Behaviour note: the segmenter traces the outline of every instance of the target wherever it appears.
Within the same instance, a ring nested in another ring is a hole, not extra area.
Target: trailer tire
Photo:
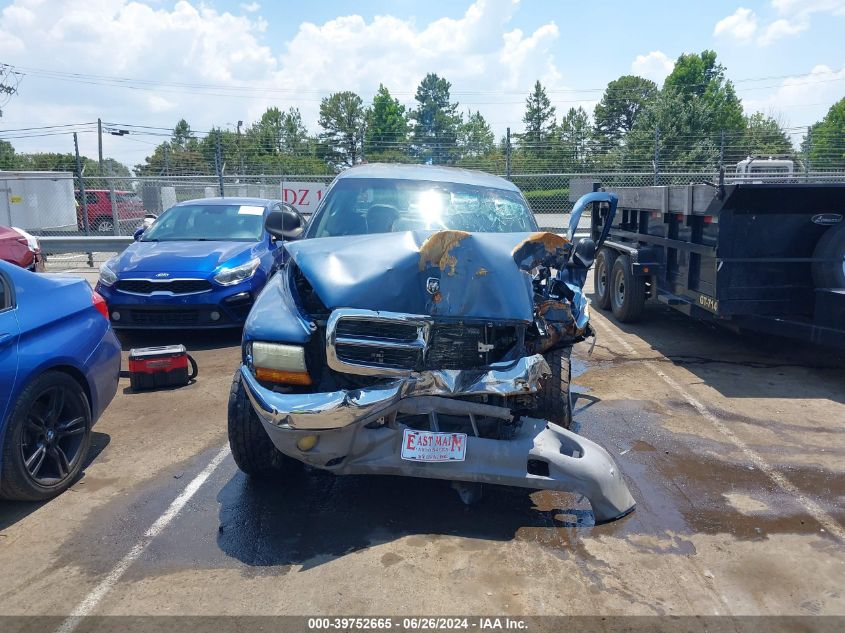
[[[571,347],[549,350],[543,355],[551,370],[551,375],[543,384],[538,396],[536,413],[541,419],[545,419],[566,429],[570,429],[572,422],[572,413],[570,393],[571,371]]]
[[[815,288],[833,288],[840,289],[845,288],[845,221],[828,229],[818,242],[813,253],[813,258],[836,259],[840,261],[828,262],[817,262],[812,264],[812,275]]]
[[[611,249],[605,247],[600,249],[595,261],[594,270],[594,302],[597,307],[603,310],[609,310],[611,306],[610,280],[612,268],[618,253]]]
[[[240,371],[236,371],[231,387],[228,405],[228,438],[235,463],[241,471],[254,478],[269,478],[282,472],[293,473],[302,468],[302,463],[281,453],[274,445],[265,431],[246,394],[241,381]]]
[[[644,280],[634,275],[632,269],[630,256],[622,254],[617,257],[611,270],[610,284],[611,306],[613,314],[620,322],[627,323],[636,322],[641,316],[644,308],[646,296],[646,289]]]

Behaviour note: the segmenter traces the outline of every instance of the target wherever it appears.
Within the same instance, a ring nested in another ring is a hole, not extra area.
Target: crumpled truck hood
[[[531,322],[533,318],[533,294],[530,270],[542,260],[562,256],[569,244],[566,239],[550,233],[470,233],[452,230],[403,232],[305,239],[285,244],[285,248],[326,307],[332,309],[343,307],[457,318]]]

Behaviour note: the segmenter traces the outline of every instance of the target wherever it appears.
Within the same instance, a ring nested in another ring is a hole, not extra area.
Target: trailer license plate
[[[456,461],[465,461],[467,435],[463,433],[447,433],[405,429],[403,436],[403,441],[400,455],[402,459],[413,461],[435,462]]]

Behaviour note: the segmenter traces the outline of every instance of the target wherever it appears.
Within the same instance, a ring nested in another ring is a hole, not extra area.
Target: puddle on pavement
[[[267,482],[252,482],[227,460],[192,503],[150,547],[149,558],[134,564],[130,576],[157,575],[183,569],[240,567],[245,575],[286,573],[299,564],[306,569],[401,538],[406,545],[437,546],[445,557],[451,547],[496,554],[498,543],[518,540],[582,561],[592,560],[584,539],[607,537],[625,539],[631,547],[658,554],[692,554],[695,550],[690,537],[699,534],[727,534],[742,540],[764,539],[775,533],[819,533],[820,526],[789,495],[779,495],[766,475],[755,468],[718,458],[727,446],[688,435],[675,435],[661,425],[667,410],[650,401],[599,401],[576,416],[583,434],[603,444],[616,459],[638,504],[636,512],[615,522],[596,526],[587,500],[575,494],[486,486],[481,503],[466,508],[445,481],[379,476],[336,477],[323,472],[307,472]],[[116,498],[82,524],[57,565],[81,565],[88,574],[97,575],[108,569],[171,501],[180,488],[169,471],[150,484]],[[783,472],[798,489],[821,502],[845,496],[845,479],[822,471],[795,467]],[[205,456],[185,464],[186,482]],[[381,565],[390,566],[402,563],[399,555],[382,557]],[[460,541],[436,542],[442,536],[459,537]]]

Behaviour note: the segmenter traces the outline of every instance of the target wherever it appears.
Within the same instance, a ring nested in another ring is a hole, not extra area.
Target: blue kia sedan
[[[108,321],[105,301],[82,279],[68,276],[35,274],[0,260],[0,498],[36,501],[56,496],[70,486],[83,468],[91,441],[92,427],[116,393],[121,363],[120,345]]]
[[[264,218],[272,211],[281,209],[282,201],[250,198],[210,198],[183,202],[167,210],[145,231],[136,233],[136,241],[122,253],[102,264],[96,290],[106,299],[112,324],[115,328],[162,329],[241,327],[256,297],[282,260],[283,248],[264,230]]]

